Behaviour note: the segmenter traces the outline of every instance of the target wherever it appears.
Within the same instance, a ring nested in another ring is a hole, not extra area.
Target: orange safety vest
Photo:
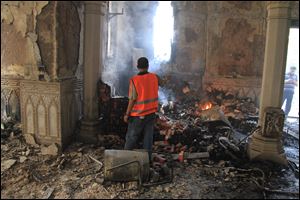
[[[149,73],[141,75],[137,75],[131,78],[132,83],[133,83],[137,93],[137,98],[135,103],[131,111],[130,116],[144,116],[158,111],[158,79],[156,75],[152,73]]]

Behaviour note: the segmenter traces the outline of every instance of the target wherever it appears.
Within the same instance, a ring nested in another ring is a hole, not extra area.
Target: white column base
[[[284,151],[281,139],[279,138],[271,138],[263,137],[261,134],[261,129],[258,129],[249,139],[247,150],[247,153],[250,160],[267,160],[287,166],[288,164]]]

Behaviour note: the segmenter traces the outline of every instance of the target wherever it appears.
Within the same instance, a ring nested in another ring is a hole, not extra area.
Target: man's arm
[[[127,107],[126,114],[124,116],[124,120],[123,118],[124,122],[128,123],[128,118],[133,107],[136,101],[136,99],[129,99],[129,102]]]
[[[125,115],[129,116],[132,109],[136,101],[135,99],[130,99],[127,107],[126,114]]]
[[[292,75],[294,76],[290,76],[290,78],[287,82],[288,84],[292,84],[296,86],[298,86],[297,81],[298,83],[298,79],[296,75]]]
[[[298,86],[297,81],[298,83],[298,79],[296,75],[292,76],[285,76],[285,82],[283,83],[288,84],[292,84],[296,86]]]
[[[136,101],[137,97],[137,93],[133,83],[132,84],[132,80],[130,81],[129,92],[129,101],[126,112],[124,116],[124,122],[128,123],[128,118],[133,107]]]

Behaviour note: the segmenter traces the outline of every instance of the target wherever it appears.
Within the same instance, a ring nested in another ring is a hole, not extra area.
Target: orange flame
[[[207,110],[211,108],[212,107],[212,103],[208,102],[202,105],[200,105],[200,109],[203,110]]]

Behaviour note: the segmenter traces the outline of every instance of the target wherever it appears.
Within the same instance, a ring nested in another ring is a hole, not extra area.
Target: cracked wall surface
[[[183,74],[183,78],[191,84],[196,90],[201,91],[209,86],[224,90],[236,90],[241,96],[249,95],[257,100],[260,91],[264,53],[266,26],[266,7],[265,2],[257,2],[247,1],[243,2],[233,1],[217,1],[213,2],[206,1],[202,2],[172,2],[174,8],[175,30],[175,36],[172,55],[172,70],[178,74]]]
[[[45,76],[49,76],[48,80],[57,80],[55,79],[74,76],[78,66],[80,35],[81,25],[78,12],[77,7],[74,3],[67,1],[42,1],[38,2],[30,1],[17,1],[13,2],[7,1],[1,1],[1,77],[15,77],[33,80],[39,80],[39,68],[46,72]]]
[[[80,32],[81,26],[78,12],[76,6],[72,2],[68,1],[53,1],[48,4],[43,10],[41,14],[37,18],[37,22],[38,44],[40,48],[42,57],[42,61],[46,71],[49,75],[51,79],[55,80],[56,79],[74,76],[78,66],[79,47],[80,37]]]
[[[208,52],[207,75],[214,77],[239,75],[249,77],[261,77],[262,73],[266,28],[266,7],[265,2],[219,2],[217,6],[210,2],[208,8],[210,14],[208,17],[208,24],[210,24],[208,32]]]
[[[205,1],[201,2],[183,1],[176,1],[171,4],[174,9],[174,17],[175,21],[174,28],[174,42],[172,48],[172,57],[169,71],[175,73],[182,79],[189,82],[192,87],[200,92],[207,87],[214,87],[221,90],[230,91],[234,91],[241,96],[253,97],[258,103],[260,92],[263,68],[265,43],[266,39],[267,13],[266,1]],[[298,21],[299,25],[299,2],[292,2],[291,15],[291,19]]]
[[[35,31],[36,27],[36,18],[40,13],[43,7],[49,3],[46,1],[35,2],[33,1],[1,1],[1,77],[23,78],[27,79],[36,80],[38,79],[38,68],[41,62],[40,52],[36,42],[37,36]]]
[[[1,1],[1,120],[13,115],[15,119],[23,121],[30,116],[34,116],[31,128],[35,132],[30,132],[37,139],[40,137],[42,143],[47,142],[57,142],[63,144],[57,141],[67,141],[75,127],[77,120],[81,117],[82,81],[83,34],[82,30],[83,12],[83,5],[79,2],[55,1],[43,1],[38,2],[30,1]],[[52,103],[51,89],[55,83],[59,85],[56,98],[64,100]],[[39,97],[36,103],[31,104],[29,100],[23,101],[28,93],[28,99]],[[43,85],[43,94],[36,89],[36,85]],[[25,91],[24,84],[27,84],[31,90]],[[69,89],[64,91],[65,86]],[[56,124],[56,128],[52,128]],[[28,130],[24,130],[24,134]]]
[[[47,5],[48,1],[33,2],[35,1],[1,1],[1,119],[5,119],[7,116],[11,116],[17,120],[20,120],[20,80],[24,79],[37,80],[39,75],[38,68],[41,64],[41,60],[40,51],[37,44],[36,23],[36,18],[41,12],[43,7]]]

